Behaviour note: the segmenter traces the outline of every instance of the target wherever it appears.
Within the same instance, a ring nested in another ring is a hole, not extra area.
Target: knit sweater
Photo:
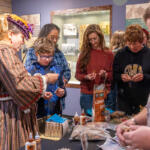
[[[113,60],[114,56],[113,56],[112,52],[108,51],[96,50],[92,49],[94,50],[91,50],[90,57],[86,70],[86,71],[81,70],[79,66],[80,66],[80,55],[79,57],[76,68],[76,79],[80,81],[81,92],[85,94],[93,94],[93,90],[94,84],[99,84],[104,83],[104,81],[99,75],[100,70],[107,70],[105,71],[109,74],[108,75],[106,82],[106,86],[109,87],[110,87],[112,79],[112,68]],[[90,81],[90,80],[85,79],[85,76],[88,74],[94,73],[93,72],[97,74],[95,80]]]

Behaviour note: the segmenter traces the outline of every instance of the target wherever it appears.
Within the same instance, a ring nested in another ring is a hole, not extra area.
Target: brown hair
[[[88,26],[85,31],[83,37],[83,42],[81,47],[80,62],[80,69],[85,70],[86,70],[87,65],[89,61],[90,56],[90,52],[92,49],[89,39],[90,38],[88,38],[91,33],[95,33],[99,36],[100,40],[100,46],[102,50],[105,50],[105,41],[104,36],[101,29],[100,29],[99,25],[95,24],[92,24]]]
[[[149,17],[150,19],[150,7],[148,7],[145,11],[144,15],[143,16],[144,21],[146,22]]]
[[[137,24],[132,24],[134,25],[129,25],[126,30],[125,33],[125,42],[138,42],[142,43],[144,38],[143,35],[143,31],[141,26]]]
[[[149,39],[149,32],[144,28],[142,28],[143,31],[147,38],[148,41]]]
[[[125,45],[125,40],[124,35],[125,37],[125,32],[121,30],[118,30],[114,32],[111,38],[110,44],[110,48],[111,50],[116,49],[120,49],[124,47]]]
[[[53,42],[45,37],[40,37],[42,38],[38,38],[37,41],[36,39],[33,45],[34,48],[36,53],[40,54],[41,53],[51,53],[53,56],[54,52],[54,46]]]

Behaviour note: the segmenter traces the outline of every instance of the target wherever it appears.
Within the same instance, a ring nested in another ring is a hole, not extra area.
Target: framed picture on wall
[[[40,31],[40,14],[31,14],[27,15],[23,15],[20,17],[24,19],[32,25],[33,33],[32,38],[27,41],[26,39],[24,47],[22,50],[22,58],[24,63],[26,59],[26,52],[31,46],[32,48],[32,46],[34,42],[37,38]]]
[[[150,8],[150,3],[146,3],[142,4],[138,4],[126,5],[126,26],[133,24],[138,24],[142,26],[144,28],[148,30],[147,26],[145,25],[143,17],[145,11],[149,6]]]

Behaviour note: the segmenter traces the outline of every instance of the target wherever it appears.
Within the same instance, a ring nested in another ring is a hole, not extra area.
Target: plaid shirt
[[[57,65],[61,66],[63,70],[63,74],[65,79],[67,79],[67,81],[69,81],[71,76],[71,72],[68,65],[67,61],[63,53],[58,49],[56,49],[54,55],[54,60],[56,64]],[[36,58],[35,52],[33,48],[30,48],[27,53],[26,61],[25,62],[25,66],[26,68],[32,64],[37,61],[37,56]]]
[[[71,70],[70,70],[66,59],[63,53],[58,49],[56,49],[54,55],[54,60],[55,64],[61,67],[63,71],[63,74],[64,78],[68,80],[69,82],[71,75]],[[36,58],[35,52],[33,48],[30,48],[27,53],[25,64],[26,69],[27,68],[32,64],[37,61],[37,56]],[[61,98],[61,103],[63,110],[65,107],[65,98]]]

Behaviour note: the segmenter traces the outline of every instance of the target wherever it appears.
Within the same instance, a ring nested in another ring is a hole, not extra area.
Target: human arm
[[[31,65],[27,67],[26,68],[26,69],[29,73],[30,74],[33,76],[34,75],[39,75],[45,78],[47,84],[48,83],[54,84],[58,78],[59,74],[57,73],[48,73],[45,75],[41,75],[43,74],[38,73],[36,68],[35,65],[31,64],[33,65]]]
[[[106,84],[107,88],[110,88],[113,78],[113,68],[114,56],[115,55],[111,54],[109,60],[110,60],[110,64],[109,65],[108,70],[106,70],[106,72],[107,74],[106,73],[107,77]]]
[[[100,80],[99,81],[101,85],[101,81],[102,83],[103,81],[108,89],[110,88],[113,76],[113,72],[112,69],[114,57],[112,53],[108,53],[107,55],[108,55],[107,61],[106,59],[104,64],[106,64],[104,67],[104,69],[101,69],[99,72]]]
[[[79,56],[76,66],[76,71],[75,76],[77,80],[82,81],[86,81],[88,77],[86,71],[84,70],[85,71],[81,70],[80,65],[80,58]]]
[[[122,81],[121,75],[122,73],[120,66],[120,62],[121,64],[119,57],[119,53],[117,53],[114,58],[113,67],[113,80],[119,82],[117,81]]]
[[[48,79],[45,78],[39,75],[37,76],[30,76],[24,67],[22,63],[16,55],[14,50],[11,48],[2,48],[0,51],[0,79],[3,85],[7,91],[9,95],[13,98],[14,102],[18,105],[20,109],[24,110],[29,108],[33,106],[31,105],[34,103],[42,96],[45,89],[45,86],[46,80],[50,80],[48,75]]]
[[[126,145],[132,146],[131,147],[132,149],[141,148],[139,149],[149,150],[150,148],[150,127],[144,126],[132,126],[131,125],[130,130],[129,132],[124,132],[123,136],[124,136],[125,141]]]
[[[146,124],[147,114],[147,110],[145,107],[142,111],[133,118],[123,122],[117,126],[117,135],[120,141],[125,144],[125,140],[123,136],[123,131],[124,133],[123,129],[124,124],[125,125],[128,126],[137,124],[140,125],[145,125]]]
[[[71,76],[71,71],[68,65],[68,63],[63,53],[59,50],[57,50],[54,55],[54,58],[57,65],[59,65],[63,66],[62,70],[63,68],[63,72],[65,84],[70,80]]]

